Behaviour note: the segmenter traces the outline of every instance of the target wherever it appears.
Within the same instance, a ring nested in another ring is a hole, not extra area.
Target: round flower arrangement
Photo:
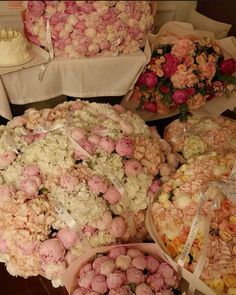
[[[147,232],[144,225],[145,211],[150,201],[162,182],[169,179],[178,165],[178,159],[166,141],[160,138],[156,131],[151,129],[136,115],[118,105],[114,106],[78,101],[66,102],[53,108],[39,111],[32,109],[26,111],[24,115],[16,117],[5,126],[0,126],[0,260],[4,262],[10,274],[26,277],[40,274],[53,281],[55,286],[60,284],[60,278],[66,267],[78,256],[90,247],[113,244],[120,242],[141,241],[147,238]]]
[[[108,252],[96,255],[80,268],[76,278],[76,285],[71,295],[79,295],[92,294],[96,295],[100,294],[117,295],[130,295],[134,294],[141,295],[151,295],[156,294],[169,295],[174,294],[178,291],[178,276],[172,267],[167,262],[162,262],[154,257],[139,250],[139,249],[132,247],[128,248],[124,246],[121,246],[110,249]]]
[[[184,267],[193,272],[199,260],[205,246],[206,256],[200,278],[218,294],[235,294],[236,290],[236,225],[235,221],[236,213],[236,204],[221,191],[217,186],[208,184],[212,181],[226,181],[226,186],[236,159],[236,154],[218,155],[213,153],[192,158],[179,168],[172,179],[163,185],[162,190],[156,199],[151,208],[152,221],[157,231],[156,235],[161,239],[168,253],[179,263],[181,258],[184,262]],[[193,239],[189,252],[184,252],[184,247],[191,230],[195,223],[198,216],[198,227]],[[182,255],[186,255],[186,261],[183,260]]]
[[[119,54],[128,54],[136,51],[145,45],[147,34],[151,29],[154,22],[155,6],[155,2],[149,1],[28,1],[27,8],[24,19],[25,29],[26,35],[31,42],[41,46],[48,47],[48,33],[46,27],[47,20],[49,20],[50,26],[52,44],[55,52],[55,56],[62,56],[72,58],[76,58],[96,56],[116,56]]]
[[[181,153],[184,157],[186,159],[211,151],[216,151],[217,153],[224,154],[230,152],[236,152],[236,121],[228,119],[224,117],[212,118],[208,117],[200,118],[192,116],[188,118],[187,122],[182,122],[178,120],[174,121],[165,128],[165,132],[164,136],[165,140],[169,142],[174,150]]]

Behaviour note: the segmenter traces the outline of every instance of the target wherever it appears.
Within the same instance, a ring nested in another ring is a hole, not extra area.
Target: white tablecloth
[[[149,45],[146,45],[144,52],[140,51],[136,53],[124,56],[80,59],[72,59],[56,58],[49,63],[44,74],[42,81],[39,80],[39,74],[41,70],[41,66],[30,67],[19,71],[2,75],[0,81],[0,115],[8,119],[12,118],[9,106],[9,102],[13,104],[21,105],[45,100],[62,95],[77,97],[121,96],[126,94],[133,86],[146,63],[150,60],[151,53]]]

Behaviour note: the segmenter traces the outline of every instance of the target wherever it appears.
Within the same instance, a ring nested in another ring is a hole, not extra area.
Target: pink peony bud
[[[32,176],[36,176],[40,174],[40,169],[38,165],[30,164],[29,165],[25,165],[23,169],[23,172],[24,176],[28,177]]]
[[[79,286],[83,288],[90,289],[92,284],[93,279],[96,277],[96,272],[94,270],[90,270],[85,273],[83,273],[80,277],[78,281]]]
[[[134,146],[133,145],[133,140],[127,137],[122,137],[124,138],[120,138],[117,143],[115,148],[117,153],[121,156],[126,156],[128,157],[132,155],[133,153]]]
[[[116,289],[121,287],[126,281],[126,274],[124,272],[117,270],[107,276],[107,285],[109,289]]]
[[[108,256],[103,255],[105,256],[100,256],[94,260],[93,265],[92,263],[93,268],[98,275],[100,273],[102,264],[107,261],[111,261],[111,258]]]
[[[151,288],[146,284],[144,283],[142,283],[137,286],[135,291],[136,295],[154,295],[154,293],[153,293]]]
[[[60,186],[65,189],[65,191],[69,192],[69,193],[74,191],[76,186],[79,184],[79,181],[77,177],[69,174],[65,174],[60,177]]]
[[[114,204],[118,202],[121,198],[121,194],[120,193],[114,186],[110,186],[106,192],[103,196],[105,200],[107,200],[110,204]]]
[[[95,276],[92,282],[92,290],[99,293],[99,294],[103,294],[107,292],[108,289],[106,281],[106,277],[105,276],[100,274],[100,275]]]
[[[147,264],[146,260],[144,255],[142,255],[134,257],[132,261],[132,265],[138,269],[143,270],[146,268]]]
[[[38,193],[38,185],[36,181],[30,178],[29,178],[22,180],[20,183],[20,188],[28,197],[33,198],[37,197]]]
[[[185,103],[188,99],[188,95],[186,91],[184,90],[176,90],[172,96],[173,101],[178,105]]]
[[[90,263],[85,264],[82,268],[81,268],[79,272],[80,276],[91,270],[92,270],[92,264]]]
[[[158,112],[157,111],[157,104],[154,102],[145,102],[142,107],[143,110],[148,111],[154,113]]]
[[[144,72],[146,73],[142,73],[139,78],[137,82],[137,85],[140,86],[145,86],[150,89],[153,89],[156,85],[158,81],[157,76],[152,72]]]
[[[129,269],[126,272],[127,278],[127,282],[130,283],[140,284],[144,282],[145,281],[145,277],[142,271],[134,267]]]
[[[109,154],[113,152],[115,148],[115,144],[113,140],[111,138],[107,137],[103,137],[103,139],[102,137],[99,143],[99,146],[105,151],[109,153]]]
[[[121,246],[120,247],[116,247],[110,250],[109,255],[109,257],[115,260],[118,256],[122,255],[126,255],[127,251],[127,249],[125,247]]]
[[[108,189],[108,185],[106,181],[102,176],[98,175],[93,175],[88,181],[88,185],[91,192],[98,195],[98,194],[102,193],[106,193],[106,192]]]
[[[124,234],[126,230],[126,225],[124,219],[121,217],[117,217],[113,218],[110,229],[110,234],[114,236],[116,238],[121,238]]]
[[[124,271],[126,271],[129,267],[131,263],[131,257],[127,255],[120,255],[116,258],[115,263],[117,267],[118,268]]]
[[[146,268],[150,273],[155,273],[157,270],[160,264],[158,260],[151,256],[146,256],[147,265]]]
[[[235,72],[236,68],[236,61],[232,58],[228,58],[230,59],[223,60],[220,65],[220,69],[222,73],[222,74],[227,75],[231,75]]]
[[[149,275],[146,280],[147,284],[156,292],[158,292],[163,289],[164,285],[164,281],[161,275],[156,273],[156,274]]]
[[[48,263],[51,263],[64,260],[63,259],[65,254],[65,250],[61,242],[56,239],[48,239],[41,243],[39,247],[39,255],[42,260]]]
[[[130,159],[125,162],[125,168],[124,166],[126,176],[136,176],[142,172],[142,165],[138,161],[134,159]]]
[[[65,248],[66,249],[70,249],[75,243],[77,239],[76,233],[68,227],[66,227],[64,228],[59,230],[58,234],[57,235],[57,239],[61,241],[61,242]]]

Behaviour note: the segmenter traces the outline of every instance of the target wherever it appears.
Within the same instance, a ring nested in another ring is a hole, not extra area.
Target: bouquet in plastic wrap
[[[147,232],[144,225],[145,211],[150,201],[163,181],[168,181],[178,165],[178,158],[171,150],[170,145],[151,129],[136,115],[126,111],[119,105],[114,106],[78,101],[60,104],[53,109],[36,110],[30,109],[22,116],[16,117],[5,126],[0,126],[0,260],[4,262],[10,274],[26,277],[40,274],[52,280],[56,286],[60,283],[61,275],[69,264],[88,248],[120,242],[141,241],[147,238]],[[156,179],[158,172],[161,177]]]

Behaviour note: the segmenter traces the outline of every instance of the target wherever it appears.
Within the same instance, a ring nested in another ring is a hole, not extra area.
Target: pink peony
[[[25,165],[23,169],[23,172],[24,176],[28,177],[32,176],[36,176],[40,174],[40,169],[38,165],[30,164],[29,165]]]
[[[12,151],[7,151],[1,154],[0,155],[0,170],[7,168],[16,158],[16,153]]]
[[[38,189],[39,189],[37,182],[31,178],[27,178],[23,180],[20,183],[20,188],[29,198],[33,198],[37,197],[38,193]]]
[[[115,263],[117,267],[118,268],[124,271],[125,271],[130,267],[131,261],[131,257],[127,255],[120,255],[116,258]]]
[[[126,274],[124,272],[117,270],[107,276],[107,285],[109,289],[116,289],[121,287],[126,281]]]
[[[125,161],[125,168],[124,166],[126,176],[136,176],[142,172],[142,165],[136,160],[132,159]]]
[[[110,186],[104,195],[103,194],[104,199],[106,199],[110,204],[114,204],[118,202],[121,198],[121,194],[120,193],[114,186]]]
[[[77,142],[82,139],[86,137],[85,136],[86,133],[84,129],[80,127],[76,127],[72,129],[71,134],[72,138]]]
[[[76,288],[73,292],[72,295],[84,295],[85,293],[84,292],[85,290],[84,289],[79,287],[80,288]]]
[[[44,261],[48,263],[51,263],[61,261],[63,260],[65,254],[65,250],[63,246],[59,240],[55,239],[48,239],[41,243],[39,247],[39,252],[40,258]]]
[[[31,179],[35,181],[39,189],[41,187],[42,183],[42,177],[38,175],[34,175],[28,178]]]
[[[145,281],[145,277],[142,271],[134,267],[129,269],[126,272],[127,278],[127,282],[130,283],[140,284],[144,282]]]
[[[83,229],[82,231],[84,231],[82,232],[90,236],[96,232],[96,228],[95,228],[91,226],[86,225]]]
[[[117,153],[121,156],[125,156],[128,157],[132,155],[133,153],[134,146],[133,144],[133,140],[127,137],[122,137],[124,138],[120,138],[117,143],[115,148]]]
[[[29,241],[25,242],[20,242],[22,243],[18,244],[18,247],[22,254],[27,255],[31,255],[34,251],[36,248],[38,244],[36,241]]]
[[[109,260],[107,261],[106,261],[101,265],[100,274],[108,276],[111,273],[115,270],[116,266],[113,260]]]
[[[186,91],[189,96],[193,95],[195,92],[195,91],[194,87],[189,87],[191,88],[187,88]]]
[[[150,273],[155,273],[157,270],[160,264],[158,260],[151,256],[146,256],[147,265],[146,268],[149,272]]]
[[[12,196],[12,192],[10,187],[6,185],[0,185],[0,203],[4,202],[3,203],[10,201],[10,200]]]
[[[121,217],[117,217],[113,218],[110,228],[110,234],[112,235],[116,238],[121,238],[124,234],[126,230],[126,225],[124,219]]]
[[[79,277],[78,282],[79,286],[83,288],[90,289],[92,284],[93,279],[96,277],[96,272],[94,270],[90,270],[85,273],[84,273]]]
[[[178,280],[177,276],[173,276],[169,278],[164,278],[165,285],[168,287],[176,288],[178,285]]]
[[[67,19],[67,16],[69,15],[61,13],[57,12],[59,13],[54,14],[50,19],[50,24],[53,26],[55,26],[60,23],[65,23]]]
[[[106,281],[106,277],[105,276],[100,274],[100,275],[95,276],[92,281],[91,287],[93,291],[100,293],[98,294],[103,294],[107,292],[108,288]]]
[[[70,174],[65,174],[60,177],[60,186],[65,189],[65,191],[69,192],[69,193],[74,191],[76,186],[79,184],[79,181],[77,177]]]
[[[133,258],[139,256],[143,255],[142,254],[140,251],[140,250],[132,248],[130,248],[129,250],[128,248],[127,255]]]
[[[128,285],[124,285],[119,288],[115,289],[111,289],[108,294],[109,295],[128,295],[132,294],[130,292],[130,287]]]
[[[188,95],[186,91],[184,90],[176,90],[172,96],[173,101],[178,105],[185,103],[188,99]]]
[[[44,13],[45,9],[45,3],[42,1],[28,1],[28,9],[34,16],[38,16],[39,17]]]
[[[157,108],[157,104],[154,102],[145,102],[142,107],[142,109],[147,111],[149,112],[156,113],[158,109]]]
[[[61,241],[61,242],[65,248],[66,249],[70,249],[75,243],[77,239],[77,236],[75,232],[68,227],[66,227],[64,228],[59,230],[58,234],[57,235],[57,239]]]
[[[145,86],[149,89],[153,89],[156,85],[158,81],[157,76],[152,72],[144,72],[146,73],[142,73],[139,78],[137,82],[137,85],[140,86]]]
[[[178,67],[179,62],[178,58],[177,58],[173,55],[169,53],[167,54],[165,54],[165,62],[162,67],[162,69],[164,72],[164,77],[167,78],[172,77],[170,76],[174,75],[177,70],[177,65]]]
[[[105,255],[101,256],[100,256],[94,260],[93,265],[92,263],[93,271],[94,269],[96,273],[99,274],[101,270],[101,268],[103,264],[104,263],[108,261],[112,261],[110,257]]]
[[[110,212],[108,212],[110,211],[106,212],[102,215],[101,219],[99,219],[97,223],[96,228],[102,231],[105,230],[107,230],[109,227],[112,221],[112,216]]]
[[[146,280],[147,284],[156,292],[157,292],[163,289],[165,284],[164,285],[164,281],[161,275],[157,273],[151,275],[149,275]]]
[[[70,14],[76,14],[74,13],[78,12],[78,7],[75,2],[76,1],[66,1],[64,2],[66,7],[66,12]]]
[[[99,135],[93,134],[89,136],[88,139],[89,142],[95,145],[99,145],[98,144],[101,138]]]
[[[134,257],[132,261],[132,265],[138,269],[143,270],[146,268],[147,264],[147,262],[144,255],[142,255]]]
[[[236,61],[232,58],[228,58],[230,59],[223,60],[220,65],[220,69],[222,73],[222,74],[227,75],[231,75],[235,72],[236,68]]]
[[[85,264],[81,269],[80,268],[79,275],[82,275],[91,270],[92,270],[92,264],[90,263]]]
[[[125,247],[121,246],[120,247],[116,247],[110,250],[109,255],[109,257],[115,260],[118,256],[122,255],[126,255],[127,251]]]
[[[106,192],[108,189],[108,185],[106,181],[102,176],[98,175],[93,175],[88,181],[88,185],[91,192],[98,195],[98,194],[102,193],[106,193]]]
[[[113,140],[111,138],[107,137],[103,137],[103,139],[102,137],[99,143],[99,146],[105,151],[109,153],[112,153],[113,152],[115,148],[115,144]]]
[[[137,286],[135,291],[136,295],[154,295],[154,293],[153,293],[151,288],[146,284],[144,283],[142,283]]]

